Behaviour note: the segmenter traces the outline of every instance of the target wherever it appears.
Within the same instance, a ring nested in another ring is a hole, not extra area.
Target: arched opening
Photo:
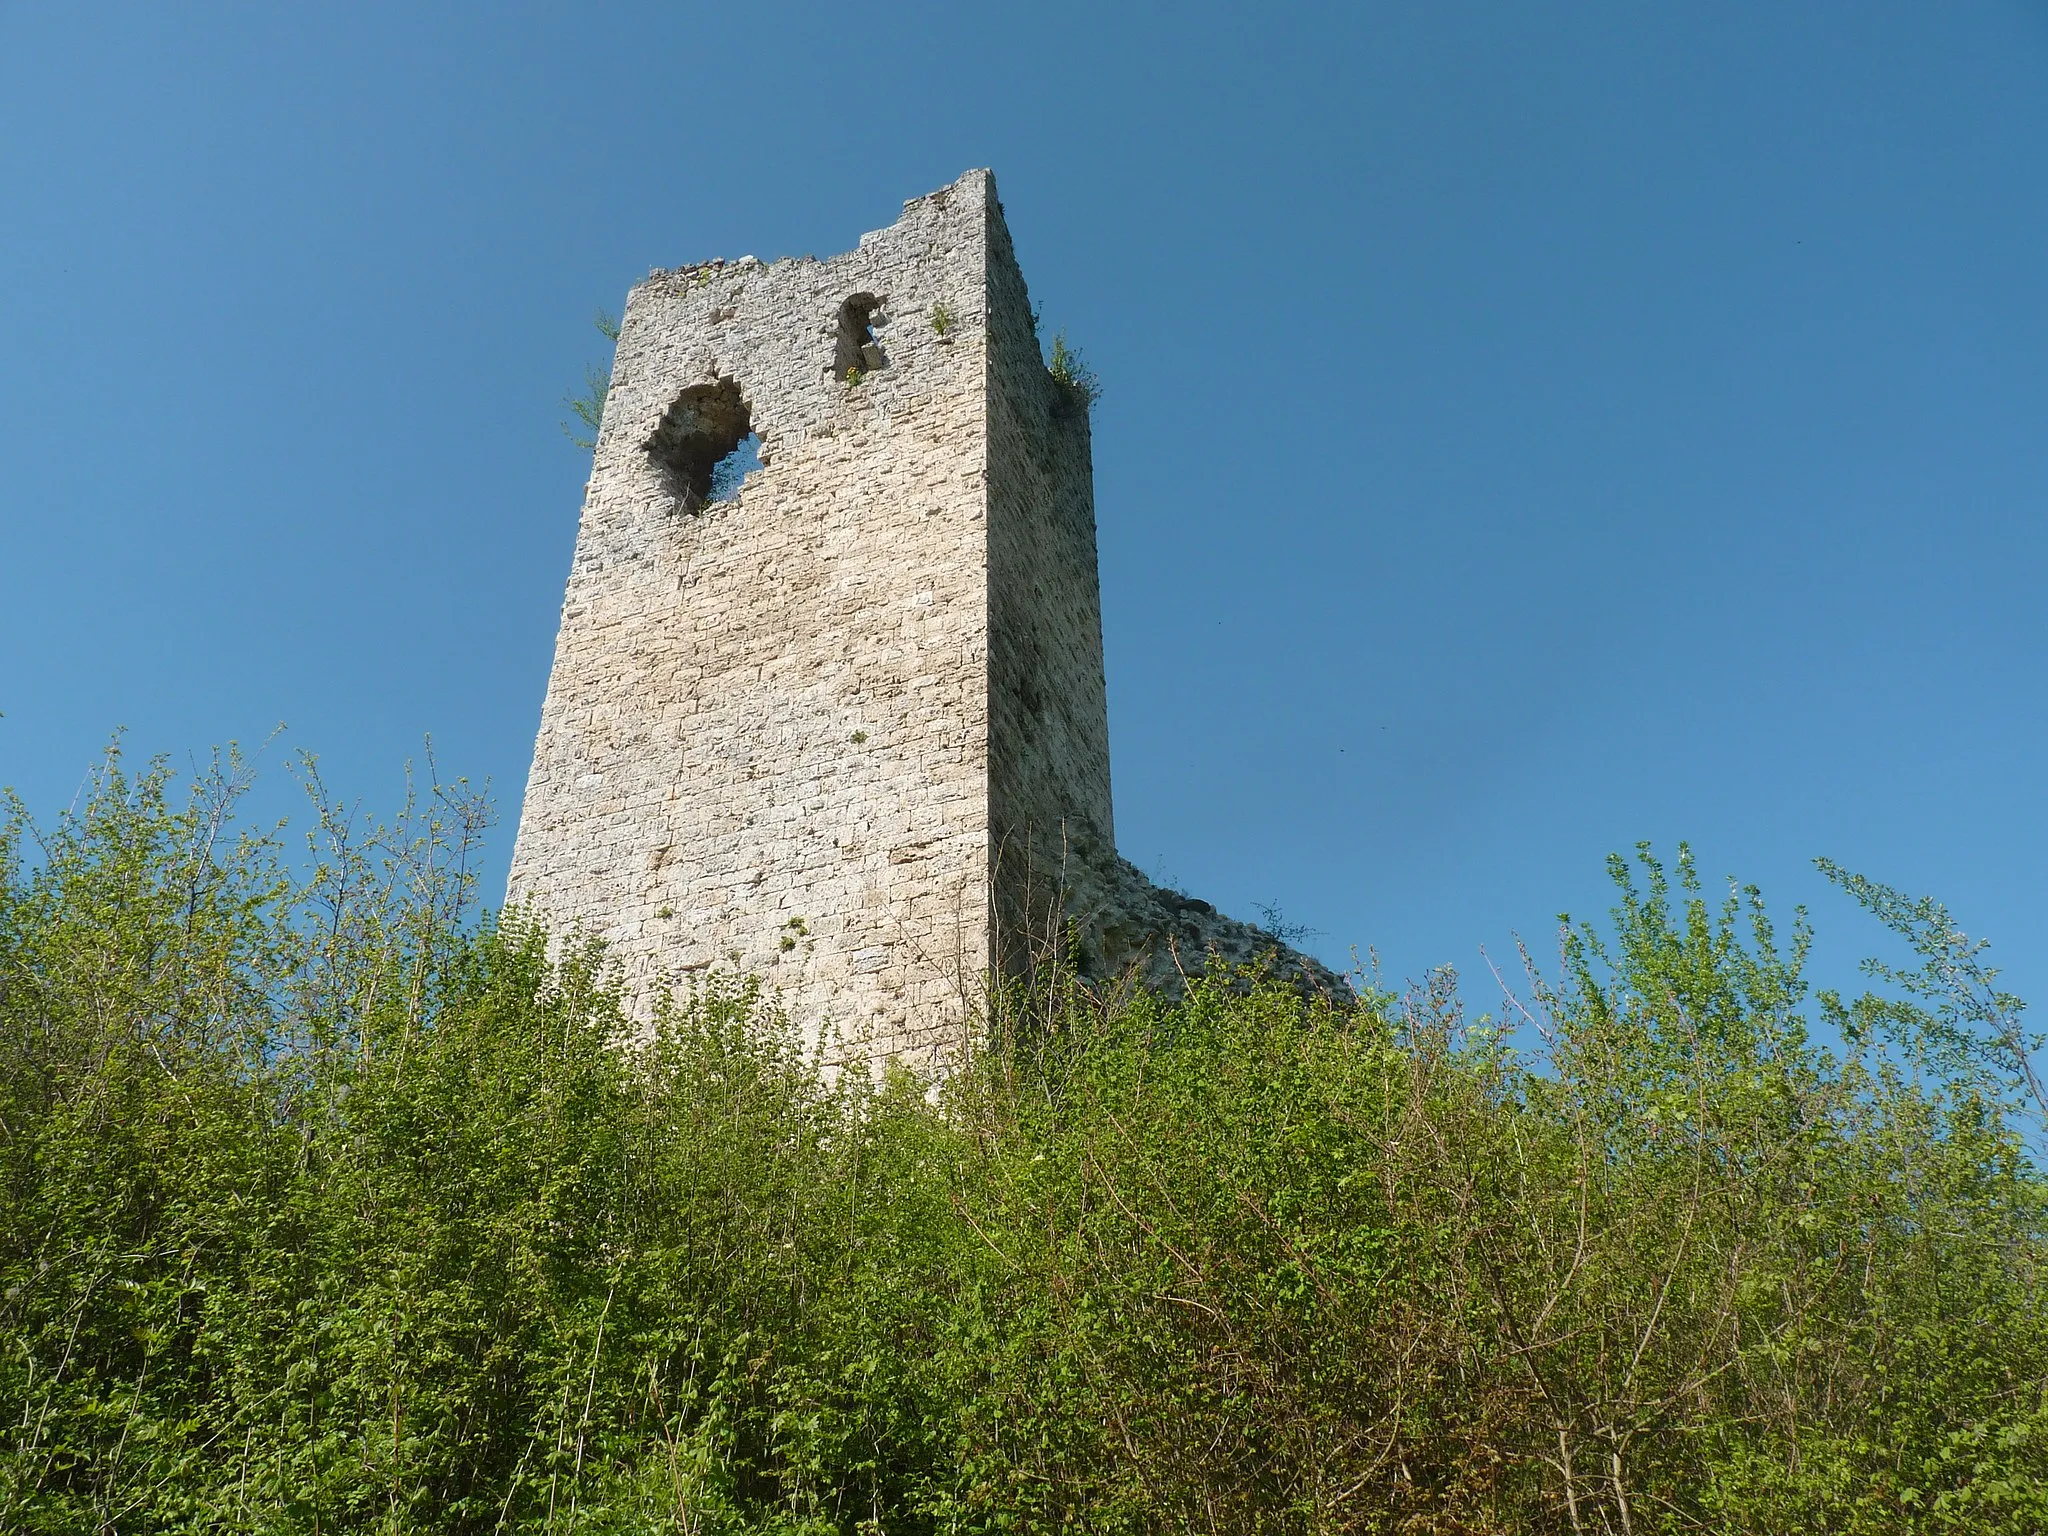
[[[856,383],[862,376],[887,366],[887,359],[875,337],[872,327],[881,310],[882,300],[873,294],[859,293],[848,297],[840,307],[837,320],[833,376],[843,382]]]
[[[666,492],[682,512],[696,513],[712,502],[732,499],[747,471],[760,466],[760,439],[752,431],[749,409],[736,382],[725,377],[708,384],[689,386],[678,395],[646,444],[646,451],[662,475]]]

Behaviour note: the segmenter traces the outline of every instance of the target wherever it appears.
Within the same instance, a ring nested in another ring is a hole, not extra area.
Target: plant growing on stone
[[[601,370],[594,365],[586,365],[583,390],[565,396],[564,401],[580,426],[572,427],[566,420],[560,424],[565,434],[578,448],[588,451],[593,449],[601,426],[604,405],[608,395],[610,376],[609,364]],[[620,321],[600,307],[593,316],[593,327],[610,342],[616,343],[620,333]]]
[[[955,312],[941,300],[933,305],[930,312],[930,321],[933,331],[941,337],[945,336],[957,322]]]
[[[1084,411],[1092,407],[1101,397],[1101,387],[1098,376],[1086,363],[1081,354],[1068,344],[1065,331],[1061,329],[1053,339],[1047,366],[1054,381],[1069,398]]]

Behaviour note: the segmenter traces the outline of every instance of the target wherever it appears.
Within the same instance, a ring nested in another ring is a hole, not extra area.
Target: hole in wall
[[[833,376],[843,381],[854,382],[859,377],[887,366],[887,359],[875,337],[872,327],[881,309],[882,300],[873,294],[859,293],[847,298],[840,307],[837,321]]]
[[[760,466],[760,439],[752,430],[749,410],[738,384],[727,377],[683,390],[665,413],[645,446],[650,459],[661,473],[665,490],[681,511],[696,513],[712,501],[729,500],[748,471]]]
[[[708,496],[711,502],[729,501],[737,495],[746,476],[763,466],[760,456],[761,440],[757,433],[750,431],[732,450],[711,467]]]

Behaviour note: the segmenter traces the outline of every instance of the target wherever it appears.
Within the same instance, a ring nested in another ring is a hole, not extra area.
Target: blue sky
[[[0,2],[0,773],[45,814],[65,804],[110,731],[178,757],[230,738],[319,752],[330,783],[384,805],[429,731],[444,771],[494,780],[504,808],[491,879],[503,877],[587,466],[558,429],[564,394],[603,350],[587,319],[649,269],[716,255],[832,254],[971,165],[995,167],[1032,291],[1103,377],[1095,446],[1119,840],[1138,865],[1243,915],[1275,905],[1332,960],[1375,945],[1394,976],[1551,940],[1554,914],[1605,908],[1604,854],[1690,837],[1704,866],[1814,907],[1821,976],[1839,981],[1877,936],[1807,865],[1818,852],[1950,904],[2028,993],[2048,995],[2042,578],[2048,533],[2048,8],[2037,2],[1314,6],[62,5]]]

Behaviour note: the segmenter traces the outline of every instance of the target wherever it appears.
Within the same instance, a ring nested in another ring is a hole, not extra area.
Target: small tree
[[[586,365],[583,391],[565,395],[564,401],[580,426],[573,428],[567,420],[560,423],[564,433],[579,449],[593,450],[601,427],[603,411],[608,395],[611,370],[609,364],[601,370],[596,365]],[[616,343],[620,334],[619,320],[599,307],[593,317],[593,327],[610,342]]]

